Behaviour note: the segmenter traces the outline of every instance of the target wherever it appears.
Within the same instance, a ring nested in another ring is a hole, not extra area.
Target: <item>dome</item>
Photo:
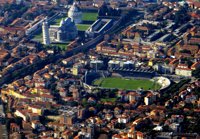
[[[69,16],[72,20],[73,21],[77,24],[82,22],[82,13],[80,9],[75,2],[71,7],[68,12],[68,18]]]
[[[74,22],[73,23],[69,17],[66,18],[64,20],[64,18],[60,21],[60,25],[56,26],[58,25],[54,25],[50,26],[49,33],[51,36],[50,38],[52,42],[65,42],[70,40],[74,40],[77,37],[78,33],[77,28]]]

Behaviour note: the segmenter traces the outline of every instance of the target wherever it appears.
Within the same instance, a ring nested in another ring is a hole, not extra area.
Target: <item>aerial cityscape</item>
[[[0,0],[0,127],[0,139],[200,139],[200,0],[194,0]]]

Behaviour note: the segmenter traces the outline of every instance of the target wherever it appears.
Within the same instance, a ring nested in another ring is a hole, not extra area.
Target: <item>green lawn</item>
[[[99,86],[107,88],[111,88],[126,89],[137,90],[135,89],[144,88],[142,89],[146,90],[160,89],[161,86],[156,83],[153,82],[147,79],[132,79],[118,78],[110,77],[108,78],[103,78],[96,80],[95,80],[93,84]]]
[[[78,24],[76,25],[79,31],[83,31],[87,30],[90,26],[91,25],[85,24]]]
[[[98,13],[90,12],[84,12],[83,15],[82,20],[85,21],[93,21],[97,20]]]
[[[38,34],[33,37],[36,39],[41,39],[42,37],[42,33]]]
[[[105,78],[101,78],[96,80],[92,83],[95,85],[100,86],[104,79]]]
[[[42,42],[42,31],[41,33],[34,35],[33,40],[35,40],[41,42]]]

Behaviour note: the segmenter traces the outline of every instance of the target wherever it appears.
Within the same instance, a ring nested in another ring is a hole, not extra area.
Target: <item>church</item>
[[[61,20],[60,25],[50,25],[49,32],[50,41],[53,42],[66,42],[72,40],[76,38],[78,34],[78,32],[77,28],[75,24],[71,19],[72,18],[66,18]]]
[[[43,34],[43,44],[48,45],[53,42],[60,42],[62,43],[73,40],[78,36],[78,30],[76,26],[76,24],[78,24],[82,22],[82,12],[78,6],[77,5],[75,1],[69,10],[68,13],[68,17],[64,19],[62,19],[59,25],[50,25],[50,27],[48,27],[48,21],[49,20],[45,19],[45,23],[43,23],[43,28],[42,26]]]

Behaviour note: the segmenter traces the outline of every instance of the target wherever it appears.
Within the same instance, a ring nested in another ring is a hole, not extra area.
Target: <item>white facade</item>
[[[165,74],[170,74],[174,73],[175,69],[174,67],[169,65],[163,64],[157,64],[153,66],[154,70],[158,71]]]
[[[166,88],[170,86],[171,82],[168,78],[160,76],[161,77],[155,77],[153,80],[153,81],[159,83],[157,84],[161,85],[161,89],[162,89]]]
[[[144,100],[145,105],[150,105],[151,104],[150,97],[145,97]]]
[[[97,70],[98,69],[99,69],[104,65],[103,62],[104,61],[98,60],[94,60],[90,61],[90,67]]]
[[[28,28],[26,29],[25,33],[26,35],[30,35],[31,33],[43,25],[41,24],[43,23],[45,19],[43,19],[39,21],[33,21],[36,22],[32,24],[34,25],[32,25]]]
[[[176,75],[187,76],[192,76],[192,71],[191,70],[177,69],[176,68],[175,73]]]
[[[24,114],[17,110],[14,114],[19,117],[20,117],[25,121],[27,121],[27,118]]]
[[[118,123],[124,123],[125,124],[129,122],[129,117],[127,116],[123,116],[123,115],[119,117],[118,118]]]
[[[120,61],[116,61],[118,60],[114,61],[116,60],[110,60],[108,63],[108,67],[111,68],[119,68],[120,66]]]
[[[151,105],[156,99],[156,95],[152,95],[150,96],[146,96],[144,99],[145,106],[146,105]]]
[[[177,65],[179,66],[175,69],[175,73],[176,75],[187,76],[192,76],[192,70],[190,69],[186,66],[182,65]]]

